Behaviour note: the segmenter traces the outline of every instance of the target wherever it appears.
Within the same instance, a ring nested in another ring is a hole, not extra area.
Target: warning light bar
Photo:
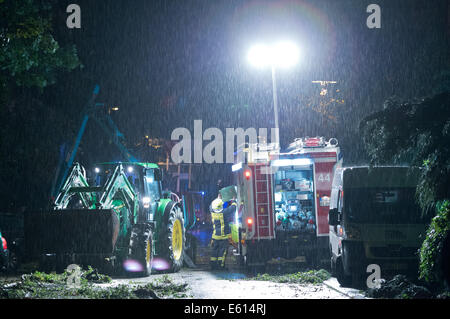
[[[312,162],[310,159],[306,158],[299,158],[295,159],[281,159],[275,160],[272,162],[272,166],[278,167],[285,166],[303,166],[312,164]]]
[[[305,138],[304,145],[306,147],[316,147],[323,146],[324,143],[323,142],[322,138],[307,138],[306,140]]]

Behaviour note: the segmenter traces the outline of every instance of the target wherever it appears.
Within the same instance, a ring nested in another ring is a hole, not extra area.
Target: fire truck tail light
[[[251,175],[251,171],[249,170],[245,170],[244,172],[244,176],[248,181],[250,179]]]
[[[247,224],[247,228],[249,232],[252,232],[253,220],[252,218],[247,218],[246,222]]]

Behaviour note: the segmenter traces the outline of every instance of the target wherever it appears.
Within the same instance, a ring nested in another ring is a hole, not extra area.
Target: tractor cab
[[[162,171],[156,164],[148,163],[135,163],[137,162],[123,163],[102,163],[95,165],[91,173],[92,184],[99,188],[106,187],[105,183],[109,180],[119,165],[121,166],[122,174],[126,177],[123,181],[125,188],[123,188],[134,192],[139,200],[140,210],[141,211],[146,213],[146,220],[151,221],[156,211],[159,201],[162,197]]]

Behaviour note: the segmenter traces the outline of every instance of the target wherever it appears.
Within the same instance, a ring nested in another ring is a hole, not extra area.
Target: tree
[[[56,108],[54,104],[44,102],[42,95],[44,88],[55,83],[60,72],[72,70],[81,65],[74,45],[60,45],[64,42],[55,40],[55,27],[52,21],[54,0],[0,0],[0,177],[0,196],[5,210],[13,210],[20,206],[42,207],[47,192],[46,185],[51,184],[53,169],[57,160],[57,150],[53,153],[48,150],[56,149],[59,142],[58,137],[67,125],[65,110]]]
[[[372,164],[409,164],[423,167],[422,174],[417,191],[417,195],[422,208],[432,208],[436,202],[450,198],[450,91],[446,91],[427,98],[409,102],[401,102],[396,99],[388,99],[384,104],[384,109],[363,119],[360,128],[366,148]]]
[[[74,46],[61,47],[52,34],[52,1],[25,0],[21,1],[9,0],[0,0],[0,75],[3,83],[13,82],[19,86],[43,88],[55,82],[57,73],[62,70],[74,70],[80,63]]]

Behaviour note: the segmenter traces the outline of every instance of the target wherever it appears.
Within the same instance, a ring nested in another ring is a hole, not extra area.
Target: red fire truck
[[[338,141],[334,138],[327,141],[322,137],[296,139],[285,151],[281,152],[277,149],[276,144],[248,144],[237,149],[236,162],[232,167],[237,188],[239,207],[233,227],[233,240],[237,243],[235,253],[247,267],[264,266],[267,262],[278,258],[293,259],[316,266],[320,263],[329,263],[329,235],[328,215],[334,167],[342,162]]]

